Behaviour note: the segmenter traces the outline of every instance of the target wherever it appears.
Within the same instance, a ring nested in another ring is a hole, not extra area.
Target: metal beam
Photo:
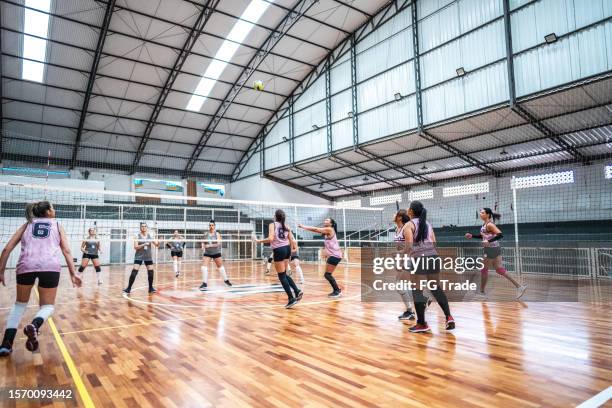
[[[3,146],[4,131],[3,124],[3,70],[3,66],[0,55],[0,163],[2,162]],[[3,7],[0,6],[0,22],[3,21],[2,18],[3,17],[2,12]],[[2,34],[0,31],[0,52],[2,49]]]
[[[202,9],[194,25],[190,30],[186,40],[177,57],[168,75],[161,91],[158,97],[141,139],[132,164],[133,169],[137,167],[143,154],[145,148],[163,106],[185,62],[217,6],[220,0],[207,0]]]
[[[486,164],[464,152],[447,143],[435,136],[434,136],[423,130],[419,135],[421,137],[433,144],[449,152],[465,161],[473,166],[478,168],[484,172],[490,174],[495,174],[497,170],[495,170]]]
[[[511,18],[509,0],[503,0],[503,8],[504,26],[505,34],[506,56],[507,74],[508,80],[509,102],[511,109],[516,105],[516,95],[515,80],[513,60],[513,50],[511,28]]]
[[[326,120],[326,130],[327,152],[329,155],[333,150],[332,128],[331,109],[331,77],[330,73],[331,69],[329,55],[326,59],[325,80],[325,98]]]
[[[309,194],[331,201],[333,201],[331,197],[326,195],[323,193],[319,192],[297,185],[293,184],[282,179],[268,174],[264,174],[263,177],[275,182],[289,187]]]
[[[353,36],[355,41],[362,40],[378,27],[384,24],[411,4],[413,0],[396,0],[390,2],[356,29],[354,33],[342,40],[336,48],[329,56],[331,66],[350,51],[352,38]],[[267,130],[268,126],[284,116],[289,108],[290,97],[288,96],[281,104],[279,109],[268,121],[241,158],[232,175],[233,180],[237,179],[252,156],[261,146],[263,139],[267,134]],[[311,71],[301,83],[292,90],[291,95],[294,101],[311,86],[324,72],[323,68],[326,64],[320,64]],[[394,10],[392,14],[387,16],[390,10]],[[380,15],[384,16],[381,19],[376,17]]]
[[[197,159],[205,147],[208,141],[223,117],[252,74],[261,64],[280,40],[294,25],[299,19],[303,15],[315,4],[316,0],[300,0],[285,16],[267,38],[250,60],[234,85],[227,93],[222,103],[218,108],[213,117],[204,131],[185,169],[186,173],[192,170]]]
[[[568,143],[556,133],[534,116],[527,110],[517,103],[512,109],[512,110],[525,120],[542,134],[554,142],[572,156],[575,160],[586,161],[586,157],[575,148]]]
[[[413,0],[411,8],[411,22],[413,46],[413,60],[415,87],[416,108],[417,120],[417,133],[421,133],[423,129],[422,93],[421,85],[420,64],[420,56],[418,34],[417,0]]]
[[[317,174],[313,174],[303,169],[298,166],[291,167],[293,171],[294,171],[304,175],[315,179],[324,184],[328,184],[337,188],[349,191],[354,194],[361,194],[362,192],[351,187],[338,182],[327,178]]]
[[[295,163],[295,133],[294,120],[293,107],[294,109],[293,103],[291,103],[289,113],[288,119],[289,133],[289,139],[290,147],[289,145],[290,162],[291,164]],[[261,154],[264,155],[264,149],[262,148]],[[262,147],[264,146],[266,145],[262,145]]]
[[[352,125],[353,147],[356,148],[359,144],[358,112],[357,84],[356,55],[356,46],[355,35],[353,34],[350,39],[350,57],[351,79],[351,94],[352,100],[351,104],[352,108],[351,113]]]
[[[360,147],[357,152],[366,157],[370,159],[388,167],[405,175],[405,176],[413,178],[421,182],[430,183],[430,180],[423,176],[406,169],[402,165],[393,162],[387,159],[385,159],[369,151],[362,147]]]
[[[107,4],[102,26],[101,26],[91,70],[89,76],[83,103],[78,126],[74,147],[72,153],[72,157],[70,165],[70,169],[74,168],[77,161],[77,156],[79,147],[82,137],[83,128],[86,117],[90,99],[99,64],[107,33],[115,4],[115,0],[109,0]]]
[[[393,180],[390,180],[384,177],[379,175],[378,172],[371,171],[361,166],[347,161],[336,156],[330,156],[330,160],[344,167],[347,167],[357,172],[361,175],[367,176],[368,175],[374,179],[380,182],[386,183],[393,187],[404,187],[403,185]]]

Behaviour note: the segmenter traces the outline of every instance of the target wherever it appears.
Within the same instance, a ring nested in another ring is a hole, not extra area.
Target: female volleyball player
[[[64,229],[55,218],[55,210],[48,200],[26,205],[26,216],[27,222],[18,229],[6,245],[0,256],[0,282],[6,286],[5,271],[9,256],[17,244],[21,243],[21,252],[16,268],[16,301],[8,316],[2,344],[0,346],[0,356],[7,356],[11,353],[18,326],[26,309],[34,283],[38,278],[38,291],[40,308],[32,322],[24,327],[24,333],[27,337],[26,348],[30,351],[36,351],[38,347],[38,336],[41,325],[54,313],[54,305],[61,271],[60,251],[63,255],[68,268],[73,286],[81,286],[81,276],[76,273],[70,248]]]
[[[147,270],[149,290],[147,291],[151,294],[158,291],[153,287],[154,277],[154,270],[153,261],[152,246],[159,248],[159,243],[148,231],[148,225],[141,221],[139,234],[134,237],[134,247],[135,251],[134,264],[129,279],[128,287],[123,290],[124,293],[128,294],[130,293],[134,282],[139,271],[140,266],[144,263]]]
[[[323,227],[315,227],[298,224],[298,227],[308,231],[318,233],[323,235],[326,254],[327,256],[325,278],[330,284],[333,290],[328,296],[334,298],[340,297],[342,295],[342,291],[337,284],[336,280],[332,275],[342,258],[342,253],[337,238],[337,222],[331,218],[325,218]]]
[[[81,246],[81,250],[83,253],[82,257],[81,264],[78,269],[79,273],[82,273],[88,265],[88,264],[91,259],[96,272],[98,285],[101,285],[103,282],[101,276],[101,269],[100,265],[99,254],[101,251],[100,247],[101,247],[99,238],[97,237],[97,233],[95,228],[89,228],[88,232],[88,236],[84,239]]]
[[[298,274],[299,280],[300,285],[304,285],[305,281],[302,269],[300,263],[299,250],[296,239],[294,240],[291,246],[290,264],[293,269]]]
[[[291,255],[291,246],[294,245],[295,240],[291,231],[285,222],[286,216],[283,210],[277,209],[274,216],[274,222],[269,224],[269,233],[267,238],[254,241],[260,243],[269,243],[273,251],[273,255],[274,265],[280,282],[288,297],[288,302],[284,308],[290,309],[303,298],[303,291],[299,289],[291,277],[287,275],[286,271]]]
[[[202,248],[204,251],[202,258],[202,264],[201,269],[203,282],[199,289],[203,291],[207,290],[208,268],[211,260],[213,260],[223,279],[225,284],[228,286],[233,286],[229,280],[225,269],[223,263],[221,252],[221,235],[216,229],[216,224],[214,220],[209,221],[209,230],[204,235],[202,244]]]
[[[430,290],[445,314],[446,322],[446,331],[455,330],[455,321],[451,315],[448,301],[439,281],[440,261],[435,245],[436,239],[433,229],[427,220],[427,212],[423,205],[420,201],[412,201],[407,212],[410,219],[405,229],[406,233],[405,238],[406,249],[413,261],[414,269],[413,273],[418,275],[413,290],[413,298],[417,315],[417,323],[408,330],[414,333],[431,331],[425,319],[425,313],[427,300],[423,294],[423,288],[431,285]]]
[[[499,242],[503,237],[501,230],[495,225],[495,221],[500,219],[500,214],[495,213],[489,208],[481,208],[479,215],[481,219],[484,223],[480,230],[480,234],[465,234],[466,239],[481,238],[484,247],[485,263],[484,267],[481,271],[481,277],[480,294],[482,297],[486,296],[485,289],[488,279],[489,268],[494,267],[496,272],[510,281],[514,285],[517,290],[517,294],[516,299],[520,299],[523,295],[526,289],[526,285],[521,285],[507,273],[506,269],[502,265],[501,247]]]
[[[178,230],[175,230],[172,237],[165,245],[171,250],[171,256],[173,260],[173,268],[175,275],[177,278],[180,276],[181,268],[182,264],[183,250],[185,246],[184,238],[180,234]]]

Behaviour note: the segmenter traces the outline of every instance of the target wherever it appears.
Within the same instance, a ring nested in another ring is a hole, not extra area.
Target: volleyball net
[[[298,228],[298,224],[321,226],[326,218],[333,218],[338,226],[338,237],[340,244],[345,250],[345,258],[350,257],[351,247],[358,247],[365,242],[377,240],[386,232],[390,222],[383,218],[382,208],[349,208],[326,205],[310,205],[299,203],[283,203],[237,200],[208,197],[192,197],[179,194],[154,194],[103,190],[104,186],[83,187],[92,184],[69,179],[42,178],[38,179],[14,177],[11,181],[0,182],[0,241],[6,243],[14,232],[25,222],[25,208],[27,203],[43,200],[51,201],[56,211],[56,217],[65,230],[70,243],[73,256],[79,259],[82,253],[81,246],[90,228],[95,228],[100,244],[100,259],[103,264],[116,264],[131,263],[134,255],[134,238],[138,235],[141,222],[147,224],[149,234],[159,242],[159,248],[154,249],[154,260],[159,263],[172,262],[169,245],[175,233],[179,234],[184,245],[183,261],[201,260],[202,248],[210,221],[214,220],[221,237],[221,247],[224,258],[230,260],[247,260],[266,259],[271,252],[270,246],[253,241],[268,236],[268,227],[277,209],[283,210],[286,215],[286,223],[292,230],[297,241],[301,259],[305,261],[320,262],[324,238],[319,234],[309,232]],[[8,266],[15,267],[19,252],[17,248],[11,256]]]

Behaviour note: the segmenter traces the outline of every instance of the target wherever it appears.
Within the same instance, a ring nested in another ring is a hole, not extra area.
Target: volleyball
[[[258,91],[263,91],[264,87],[264,85],[263,81],[259,80],[255,80],[253,84],[253,88]]]

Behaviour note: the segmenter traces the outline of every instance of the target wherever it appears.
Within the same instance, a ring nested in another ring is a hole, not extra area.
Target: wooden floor
[[[339,266],[336,277],[345,290],[345,297],[331,301],[325,296],[330,290],[322,275],[322,265],[304,265],[307,281],[304,299],[294,310],[284,310],[285,294],[258,292],[239,294],[220,291],[203,294],[196,290],[199,283],[199,264],[185,264],[186,273],[176,281],[169,265],[158,266],[157,295],[146,295],[146,272],[140,272],[130,301],[120,294],[131,266],[103,268],[104,284],[98,288],[92,268],[86,270],[84,288],[72,290],[64,273],[53,320],[86,390],[96,407],[237,407],[241,406],[306,407],[566,407],[578,405],[612,384],[612,318],[608,304],[566,303],[455,303],[451,305],[458,329],[452,334],[443,331],[443,316],[436,304],[427,312],[433,334],[413,334],[396,317],[403,310],[400,303],[361,303],[358,270]],[[22,335],[18,335],[13,356],[0,360],[0,388],[78,388],[48,324],[42,330],[40,353],[26,352]],[[239,285],[277,283],[275,275],[264,276],[262,262],[226,263],[232,281]],[[0,288],[0,322],[3,328],[14,297],[14,275],[7,288]],[[41,406],[37,403],[9,400],[4,396],[0,406]],[[36,314],[34,294],[23,322]],[[210,285],[221,289],[221,280],[215,279]],[[83,406],[81,399],[66,406]],[[213,269],[210,278],[219,278]]]

